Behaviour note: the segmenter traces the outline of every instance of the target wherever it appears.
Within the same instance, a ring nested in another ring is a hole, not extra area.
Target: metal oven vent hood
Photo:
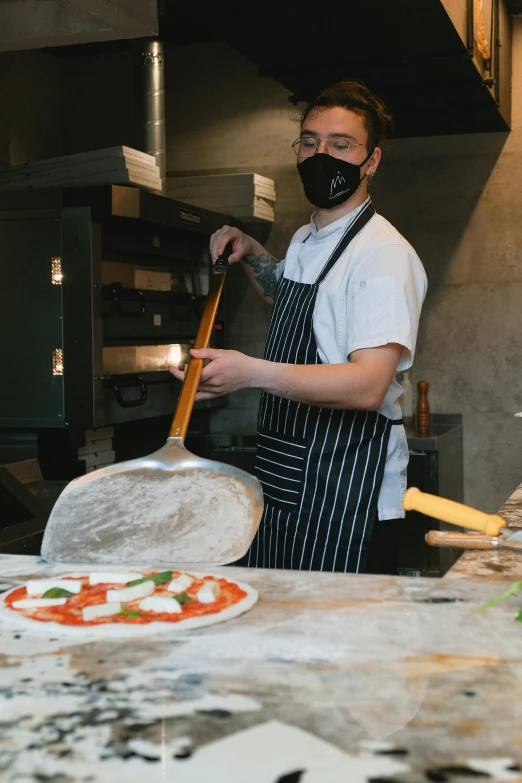
[[[156,0],[0,0],[0,51],[10,51],[134,38],[157,35],[158,29],[157,6]]]
[[[220,4],[204,2],[204,12],[200,4],[159,2],[159,37],[166,49],[213,41],[223,41],[255,64],[260,77],[271,77],[289,91],[289,100],[294,103],[308,101],[324,86],[341,78],[358,78],[383,97],[394,115],[395,123],[391,136],[395,138],[509,130],[511,121],[511,14],[522,12],[522,0],[374,0],[370,2],[347,0],[321,10],[313,0],[285,3],[275,0],[266,0],[253,25],[246,13],[244,0],[222,0]],[[50,50],[60,57],[128,49],[133,42],[120,40],[77,47],[60,47]],[[483,38],[487,42],[489,58],[483,55]]]
[[[297,103],[309,100],[321,87],[342,77],[359,78],[385,99],[396,119],[392,137],[424,136],[509,130],[511,121],[511,15],[522,12],[522,0],[372,0],[347,0],[322,10],[311,0],[281,4],[280,0],[266,0],[253,25],[245,11],[245,0],[224,0],[220,3],[199,4],[137,0],[0,0],[0,50],[47,47],[59,56],[128,49],[134,39],[158,36],[166,48],[221,39],[256,65],[261,77],[271,77],[288,89],[290,101]],[[484,58],[481,46],[481,33],[488,44],[490,58]],[[479,29],[477,10],[481,15],[484,30]],[[67,46],[84,42],[85,47]]]
[[[265,0],[253,26],[245,17],[243,1],[224,0],[201,14],[199,7],[193,4],[166,3],[160,21],[160,34],[166,45],[180,45],[214,39],[224,40],[257,66],[260,76],[273,78],[289,90],[291,102],[309,101],[323,86],[340,78],[359,78],[385,99],[395,117],[394,137],[419,136],[509,130],[510,121],[511,83],[511,14],[521,10],[522,0],[374,0],[370,2],[348,0],[321,8],[316,2],[282,3],[278,0]],[[490,69],[481,52],[477,13],[480,9],[484,23],[484,32],[491,54]]]

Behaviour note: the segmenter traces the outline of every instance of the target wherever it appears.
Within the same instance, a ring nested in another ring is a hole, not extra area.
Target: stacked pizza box
[[[276,196],[274,180],[256,173],[235,173],[233,174],[223,174],[184,176],[168,176],[166,188],[168,196],[179,201],[239,218],[244,222],[274,222],[274,207]]]
[[[83,187],[111,184],[127,184],[155,191],[161,190],[160,172],[154,156],[125,146],[118,146],[109,148],[51,158],[20,165],[0,168],[0,190],[29,190],[33,189]]]
[[[85,431],[85,445],[78,448],[78,460],[85,462],[85,472],[88,473],[115,462],[115,453],[112,440],[114,433],[113,426],[95,429]]]

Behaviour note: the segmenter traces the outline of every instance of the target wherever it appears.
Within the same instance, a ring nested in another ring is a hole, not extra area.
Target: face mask
[[[350,197],[357,189],[364,178],[360,176],[360,168],[366,163],[373,153],[372,150],[362,163],[358,165],[331,156],[325,153],[317,153],[298,164],[297,168],[303,185],[306,197],[314,206],[325,209],[340,205]]]

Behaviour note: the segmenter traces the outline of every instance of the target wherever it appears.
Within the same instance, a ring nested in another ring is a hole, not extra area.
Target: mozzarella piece
[[[125,588],[108,590],[106,596],[107,602],[116,601],[129,602],[149,595],[155,591],[155,583],[149,579],[136,585]]]
[[[142,578],[142,574],[134,572],[98,572],[89,574],[89,585],[106,584],[126,584],[127,582]]]
[[[207,581],[200,589],[197,594],[197,601],[204,603],[210,603],[215,601],[219,595],[221,591],[220,587],[218,583],[214,581],[213,582]]]
[[[179,593],[183,592],[191,586],[194,582],[194,578],[186,574],[181,574],[181,575],[173,579],[168,586],[167,590],[172,592]]]
[[[116,601],[117,602],[111,602],[100,604],[96,604],[84,607],[82,610],[82,617],[84,621],[90,621],[101,617],[112,616],[121,613],[121,603]]]
[[[55,588],[60,588],[65,589],[72,593],[76,594],[80,592],[82,585],[81,579],[39,579],[37,580],[29,580],[26,585],[27,594],[30,596],[36,596],[41,595],[50,589]]]
[[[67,600],[66,596],[61,598],[46,598],[48,599],[37,598],[21,599],[12,603],[12,606],[17,609],[23,609],[55,606],[64,605]]]
[[[140,602],[139,607],[142,610],[147,611],[169,613],[180,613],[182,610],[181,606],[175,598],[162,596],[149,596]]]

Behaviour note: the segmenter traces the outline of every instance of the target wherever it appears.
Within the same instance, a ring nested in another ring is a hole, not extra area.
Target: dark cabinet
[[[459,502],[463,502],[463,451],[461,414],[450,415],[436,414],[432,416],[431,434],[424,438],[417,437],[414,430],[408,433],[409,457],[407,480],[408,487],[414,486],[422,491],[447,498]],[[429,547],[425,542],[425,535],[430,530],[455,530],[455,527],[414,511],[408,511],[400,532],[399,556],[398,565],[401,575],[435,577],[442,576],[458,558],[460,551],[448,548],[439,548]]]

